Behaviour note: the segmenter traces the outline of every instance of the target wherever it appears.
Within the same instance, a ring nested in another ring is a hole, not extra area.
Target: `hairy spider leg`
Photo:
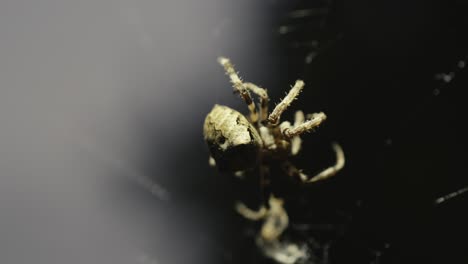
[[[250,113],[250,121],[255,124],[258,120],[258,115],[255,104],[249,92],[235,70],[233,65],[230,60],[224,57],[218,57],[218,61],[224,68],[226,73],[229,77],[233,86],[237,92],[239,92],[240,96],[248,106]]]
[[[268,118],[269,123],[274,125],[278,124],[280,119],[281,115],[298,95],[303,88],[305,83],[301,80],[297,80],[295,84],[288,93],[284,99],[282,99],[280,103],[278,103],[274,109],[270,114]]]
[[[285,127],[285,128],[281,130],[283,134],[286,138],[293,138],[302,134],[306,132],[308,132],[312,130],[319,125],[328,118],[326,116],[323,112],[318,113],[313,113],[311,119],[310,119],[298,125],[291,128],[289,128]]]

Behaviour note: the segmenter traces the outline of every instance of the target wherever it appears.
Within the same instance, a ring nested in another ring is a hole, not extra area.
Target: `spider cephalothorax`
[[[248,118],[237,111],[226,106],[215,105],[205,119],[204,128],[204,137],[211,152],[210,165],[217,166],[220,171],[231,172],[241,176],[246,171],[258,171],[263,185],[263,179],[268,178],[268,165],[272,162],[280,164],[286,175],[300,179],[303,183],[311,183],[326,179],[336,174],[344,165],[344,154],[339,144],[332,144],[336,155],[337,162],[314,176],[310,177],[297,168],[288,160],[289,156],[297,155],[301,147],[300,135],[317,127],[327,118],[323,112],[304,115],[303,111],[297,111],[292,125],[289,121],[280,122],[281,115],[298,95],[304,87],[304,81],[298,80],[283,100],[275,106],[272,112],[268,114],[268,104],[269,98],[266,90],[252,83],[245,83],[241,81],[229,59],[221,57],[217,60],[224,68],[232,83],[235,90],[246,103],[250,113]],[[246,218],[252,220],[265,220],[262,229],[258,236],[257,243],[262,249],[264,254],[280,263],[293,263],[307,254],[296,245],[281,243],[279,238],[288,225],[288,216],[283,207],[283,200],[276,197],[272,194],[264,206],[257,211],[253,211],[240,202],[236,204],[236,211]],[[250,93],[257,95],[260,100],[258,110]]]

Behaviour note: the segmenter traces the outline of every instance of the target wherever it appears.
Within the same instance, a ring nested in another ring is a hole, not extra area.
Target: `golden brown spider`
[[[236,175],[241,175],[246,171],[258,167],[260,172],[259,178],[263,179],[271,161],[281,164],[285,173],[291,177],[296,177],[305,183],[312,183],[326,179],[334,175],[343,168],[345,161],[344,154],[341,147],[337,144],[333,144],[333,148],[336,154],[336,163],[311,178],[288,161],[289,156],[297,155],[301,147],[301,140],[300,135],[317,127],[326,119],[326,115],[322,112],[307,115],[307,121],[302,111],[296,111],[294,123],[286,121],[280,123],[281,115],[298,95],[304,87],[304,81],[298,80],[283,100],[276,106],[272,112],[268,114],[268,104],[269,98],[266,90],[252,83],[244,83],[239,77],[229,59],[221,57],[217,60],[224,68],[232,83],[235,90],[246,103],[250,112],[249,119],[237,111],[226,106],[215,105],[205,119],[204,128],[204,136],[211,153],[210,162],[211,166],[217,166],[220,171],[232,172]],[[288,216],[283,206],[283,200],[271,195],[267,203],[256,212],[241,203],[237,203],[235,207],[238,213],[250,220],[265,220],[256,242],[262,249],[264,254],[280,263],[295,263],[299,259],[304,257],[307,253],[294,244],[285,244],[280,242],[280,236],[287,227],[289,221]],[[258,111],[250,93],[257,95],[260,99],[259,110]]]

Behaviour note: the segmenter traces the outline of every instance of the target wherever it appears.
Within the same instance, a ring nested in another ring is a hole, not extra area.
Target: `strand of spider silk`
[[[304,82],[301,80],[297,80],[295,84],[291,89],[284,99],[279,103],[276,106],[269,116],[268,121],[272,124],[277,124],[281,115],[292,102],[298,95],[300,93],[304,86]]]
[[[114,169],[123,173],[126,178],[133,182],[137,185],[157,198],[162,201],[169,201],[171,197],[169,192],[163,187],[148,176],[140,172],[135,168],[128,163],[114,155],[110,152],[96,146],[96,144],[91,144],[88,142],[83,141],[79,143],[79,147],[91,154],[95,158],[108,164]]]
[[[468,192],[468,186],[465,187],[456,191],[443,196],[438,198],[435,200],[435,204],[438,205],[447,201],[462,194],[466,192]]]

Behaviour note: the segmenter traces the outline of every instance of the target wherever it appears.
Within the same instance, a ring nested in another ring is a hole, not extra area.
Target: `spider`
[[[224,68],[232,83],[235,93],[239,94],[248,107],[249,111],[249,118],[234,109],[216,104],[206,118],[204,124],[204,137],[210,150],[210,165],[215,166],[221,171],[230,172],[237,176],[241,176],[257,167],[262,184],[267,184],[268,165],[272,162],[280,164],[282,169],[288,176],[297,178],[304,183],[312,183],[324,180],[333,176],[344,167],[345,160],[342,148],[336,142],[332,146],[336,155],[336,163],[311,177],[304,173],[290,162],[287,158],[297,155],[301,148],[301,135],[312,130],[317,127],[327,118],[323,112],[305,115],[301,110],[296,112],[293,124],[287,121],[280,122],[281,115],[299,94],[305,85],[303,81],[297,80],[285,98],[278,103],[271,113],[267,112],[269,100],[267,90],[249,82],[243,82],[238,75],[229,59],[221,57],[217,60]],[[235,208],[238,213],[249,220],[265,220],[257,238],[257,243],[262,249],[264,254],[280,263],[295,263],[299,259],[305,257],[306,252],[294,244],[287,244],[279,242],[281,235],[288,226],[289,220],[288,215],[283,206],[284,201],[272,194],[264,205],[257,211],[250,209],[240,201],[236,203]],[[251,93],[256,95],[260,101],[258,108],[254,102]]]

